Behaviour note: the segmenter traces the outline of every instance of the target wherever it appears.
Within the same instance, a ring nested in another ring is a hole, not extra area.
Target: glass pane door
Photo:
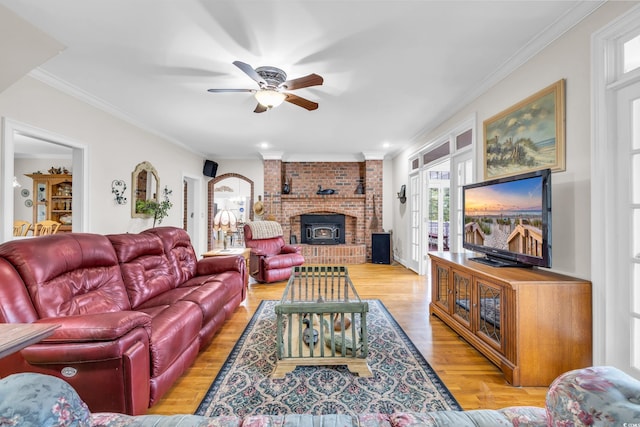
[[[36,222],[40,222],[48,219],[47,210],[47,201],[48,197],[47,190],[47,182],[37,182],[36,188],[37,188],[36,192],[35,209],[36,212],[35,219]]]
[[[471,319],[470,315],[472,302],[471,285],[471,275],[463,274],[457,271],[453,270],[453,276],[454,306],[454,316],[461,322],[469,327],[470,327]]]
[[[452,223],[457,226],[452,228],[452,235],[450,245],[452,252],[463,252],[462,241],[463,224],[462,211],[462,186],[473,183],[473,162],[470,151],[463,156],[458,156],[454,158],[454,171],[455,183],[451,182],[454,189],[455,200],[451,207],[455,210],[452,216]]]
[[[427,200],[428,205],[427,210],[428,214],[426,227],[428,251],[448,251],[450,246],[450,161],[446,161],[430,167],[426,170]]]
[[[502,289],[487,282],[481,281],[477,281],[477,304],[478,308],[476,322],[477,320],[477,332],[487,342],[498,349],[502,351],[503,339],[502,325],[504,324],[501,312],[502,302]]]
[[[419,273],[420,265],[420,196],[419,175],[416,174],[410,177],[410,189],[409,198],[410,202],[409,206],[411,223],[410,228],[410,245],[411,255],[408,267],[413,270]]]
[[[620,230],[619,237],[621,239],[620,278],[628,287],[632,302],[630,317],[630,338],[631,343],[630,352],[630,366],[636,370],[640,371],[640,82],[620,91],[618,95],[618,123],[620,154],[620,168],[619,172],[621,217],[619,223]]]

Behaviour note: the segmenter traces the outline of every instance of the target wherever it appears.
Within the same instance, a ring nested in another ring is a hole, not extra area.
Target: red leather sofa
[[[304,257],[301,253],[301,246],[285,244],[280,224],[274,221],[256,221],[246,223],[243,230],[244,232],[245,246],[251,249],[250,260],[250,274],[257,282],[269,283],[288,280],[291,274],[292,267],[304,264]]]
[[[212,257],[198,260],[185,230],[173,227],[158,227],[135,234],[102,235],[83,233],[67,233],[29,239],[14,240],[0,245],[0,323],[51,323],[61,325],[50,337],[2,360],[0,364],[0,378],[18,372],[37,372],[63,378],[75,388],[92,411],[120,412],[133,415],[142,414],[161,397],[194,361],[200,349],[208,345],[216,332],[246,296],[244,258],[240,256]]]

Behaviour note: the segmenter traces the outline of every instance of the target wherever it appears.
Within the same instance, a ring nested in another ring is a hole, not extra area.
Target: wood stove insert
[[[301,232],[301,243],[316,245],[333,245],[345,243],[345,216],[342,214],[306,214],[300,216]]]

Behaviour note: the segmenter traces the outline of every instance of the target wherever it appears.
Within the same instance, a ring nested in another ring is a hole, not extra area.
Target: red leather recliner
[[[292,267],[304,264],[304,258],[301,252],[301,247],[287,244],[284,242],[282,229],[279,223],[272,221],[257,221],[244,224],[244,237],[246,247],[251,248],[250,263],[250,274],[256,281],[264,283],[269,283],[288,280],[291,274]]]

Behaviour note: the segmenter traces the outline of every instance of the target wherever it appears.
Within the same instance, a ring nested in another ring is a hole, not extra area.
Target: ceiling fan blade
[[[254,113],[260,113],[264,112],[268,110],[268,108],[259,103],[258,103],[254,111]]]
[[[286,81],[280,86],[288,90],[293,90],[312,86],[321,85],[323,84],[323,78],[316,74],[311,74],[306,76]]]
[[[234,61],[233,64],[237,66],[239,68],[246,74],[261,85],[267,85],[267,82],[256,72],[254,68],[250,66],[250,65],[240,61]]]
[[[238,92],[256,92],[256,90],[252,89],[209,89],[206,91],[210,92],[215,93]]]
[[[293,104],[297,105],[310,111],[318,108],[319,104],[314,102],[290,93],[285,93],[286,97],[285,101],[289,102]]]

